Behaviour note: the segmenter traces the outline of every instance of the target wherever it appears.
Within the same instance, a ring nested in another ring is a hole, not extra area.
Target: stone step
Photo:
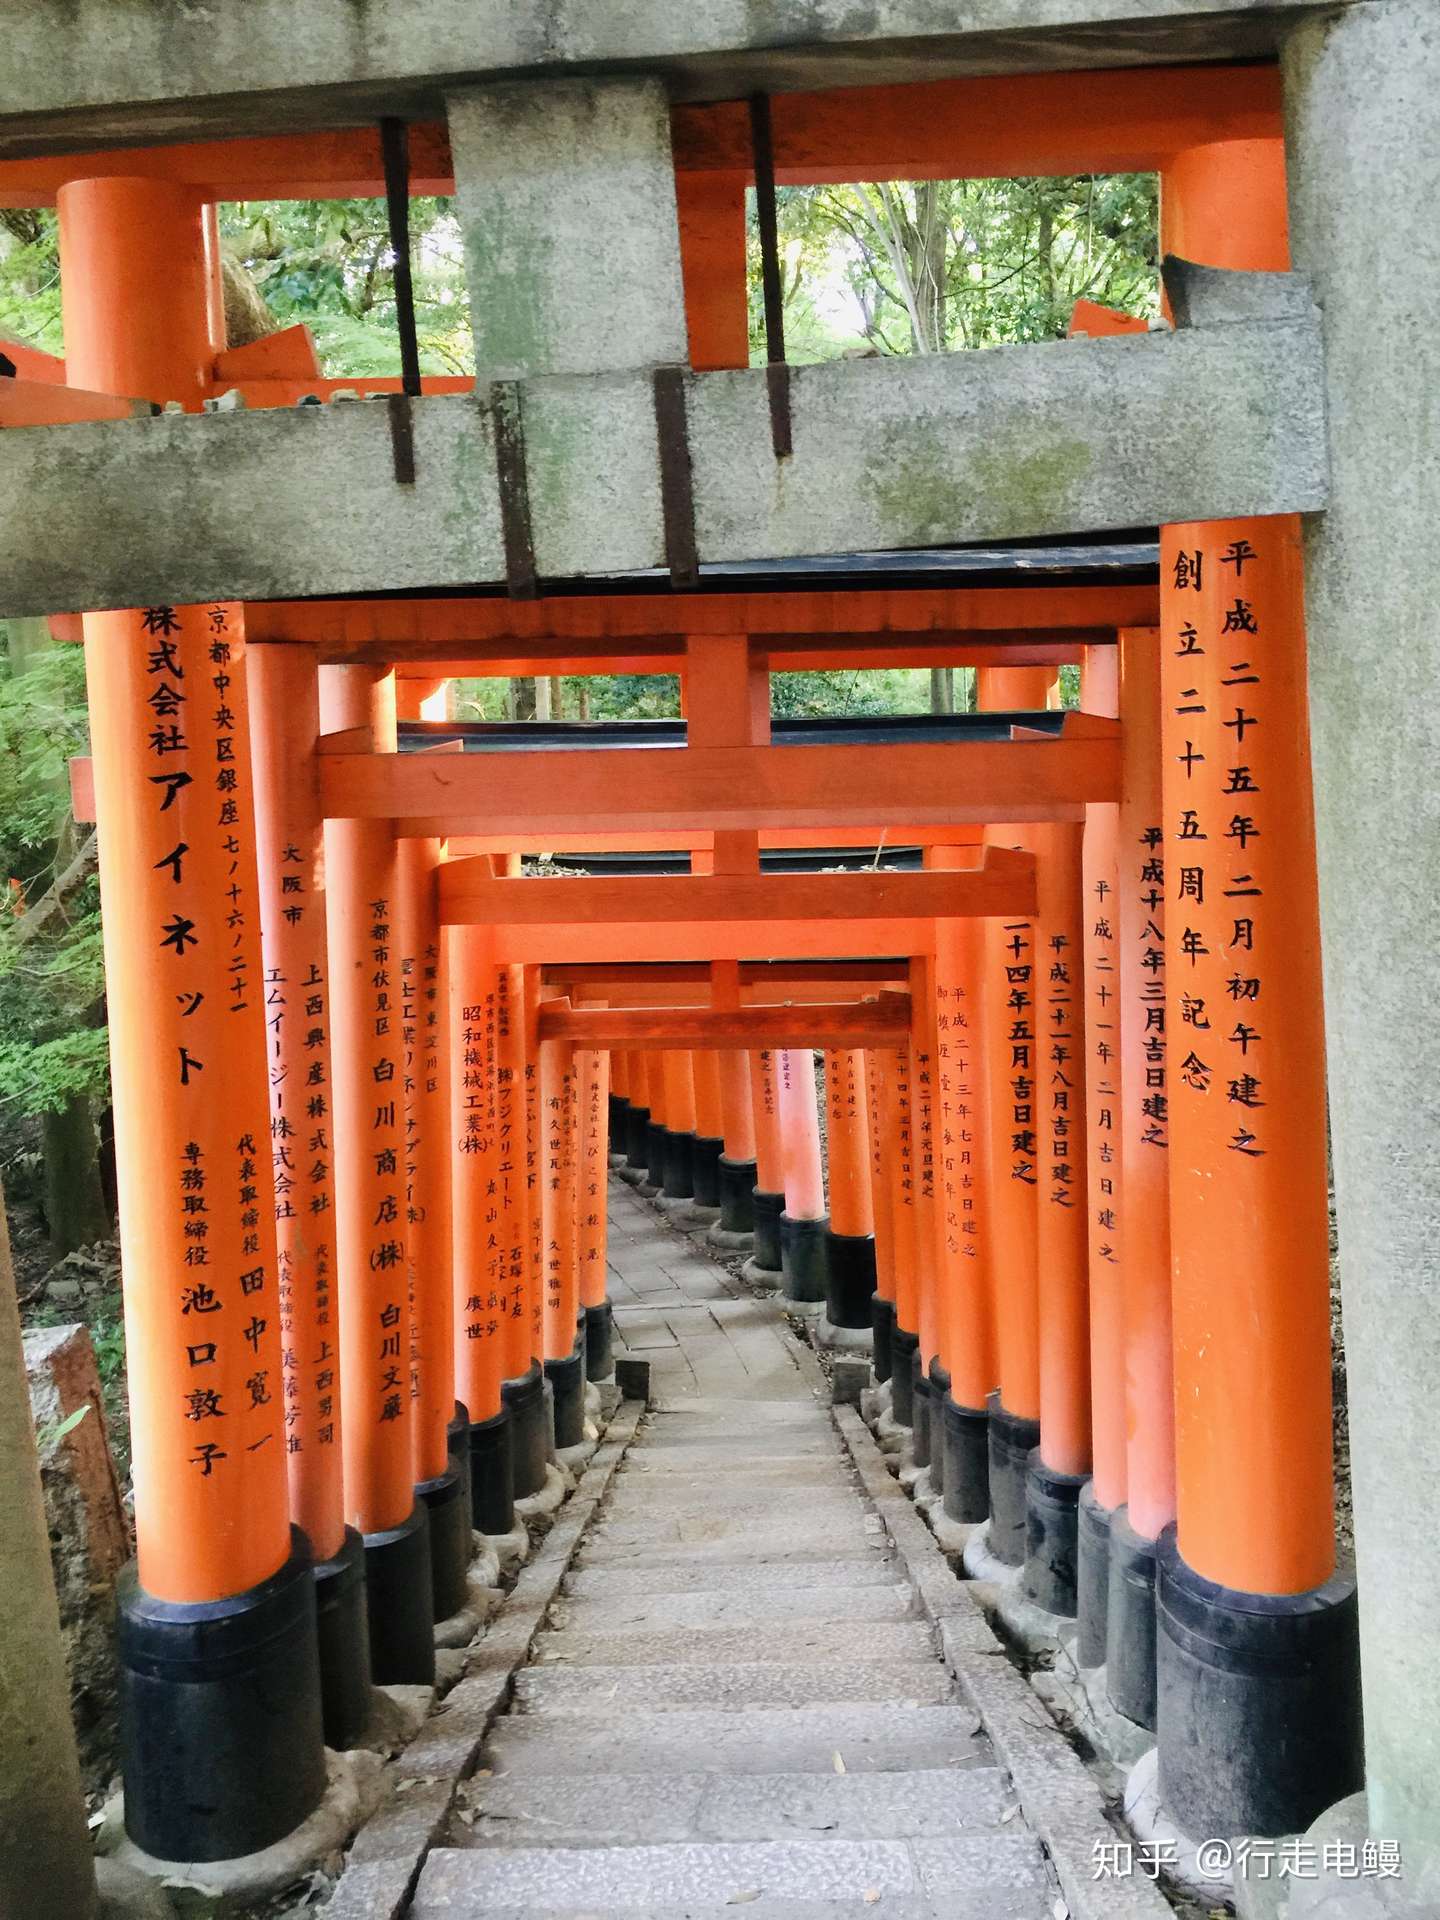
[[[641,1704],[647,1712],[693,1711],[702,1708],[728,1712],[754,1707],[799,1707],[837,1703],[941,1704],[954,1698],[954,1682],[946,1669],[930,1654],[896,1662],[874,1661],[859,1665],[838,1661],[793,1666],[764,1662],[605,1667],[601,1666],[528,1668],[517,1675],[514,1684],[515,1710],[527,1714],[623,1714],[630,1704]]]
[[[756,1458],[745,1451],[738,1440],[734,1452],[718,1451],[714,1459],[698,1463],[685,1449],[672,1454],[631,1451],[619,1470],[616,1481],[658,1483],[673,1479],[694,1484],[736,1487],[759,1486],[780,1482],[798,1486],[852,1484],[848,1461],[839,1454],[802,1458]]]
[[[643,1511],[643,1504],[618,1513],[608,1504],[586,1535],[587,1546],[596,1541],[655,1548],[667,1544],[707,1544],[736,1539],[797,1543],[857,1540],[862,1544],[879,1533],[878,1525],[864,1526],[868,1517],[856,1497],[846,1496],[836,1499],[776,1501],[759,1510],[738,1507]]]
[[[662,1396],[658,1405],[652,1407],[649,1417],[656,1425],[671,1414],[692,1418],[709,1417],[732,1421],[742,1420],[751,1414],[764,1419],[818,1414],[829,1425],[829,1410],[808,1394],[791,1397],[737,1401],[733,1398],[697,1395],[667,1400]]]
[[[740,1426],[728,1434],[712,1430],[708,1432],[651,1434],[638,1443],[638,1451],[646,1457],[728,1459],[740,1448],[746,1457],[762,1460],[787,1459],[842,1458],[842,1450],[833,1429],[827,1426],[823,1429],[792,1431]]]
[[[619,1911],[654,1913],[657,1908],[732,1907],[757,1901],[882,1903],[887,1897],[940,1901],[955,1893],[993,1896],[992,1920],[1002,1920],[1007,1898],[1042,1893],[1050,1882],[1037,1842],[1024,1833],[927,1840],[798,1840],[581,1848],[439,1849],[430,1854],[420,1878],[411,1915],[480,1920],[498,1908],[538,1911],[608,1908]]]
[[[807,1514],[864,1513],[860,1492],[833,1474],[806,1484],[777,1480],[761,1487],[749,1482],[732,1482],[728,1476],[650,1475],[638,1473],[616,1479],[605,1502],[604,1518],[632,1518],[689,1511],[759,1516],[788,1514],[798,1507]]]
[[[893,1588],[903,1576],[899,1562],[878,1552],[855,1557],[763,1562],[755,1565],[731,1565],[722,1577],[724,1590],[735,1596],[758,1590],[876,1587]],[[719,1585],[714,1565],[699,1563],[693,1558],[662,1560],[655,1564],[641,1564],[634,1555],[620,1555],[614,1563],[580,1566],[566,1575],[561,1588],[567,1595],[612,1597],[622,1594],[714,1593]]]
[[[861,1774],[756,1774],[737,1776],[688,1772],[659,1781],[651,1776],[576,1778],[563,1776],[499,1775],[473,1779],[462,1788],[454,1834],[457,1843],[480,1847],[542,1845],[553,1847],[617,1846],[689,1841],[780,1840],[825,1834],[845,1838],[900,1839],[1002,1832],[1014,1817],[1015,1796],[998,1767]]]
[[[748,1708],[735,1711],[624,1711],[603,1724],[590,1714],[512,1716],[496,1723],[481,1762],[498,1773],[550,1773],[604,1777],[638,1773],[660,1776],[695,1771],[738,1774],[891,1772],[993,1766],[993,1756],[971,1708],[957,1704],[903,1707],[850,1704],[793,1708]]]
[[[543,1632],[534,1641],[530,1658],[538,1666],[567,1665],[573,1668],[594,1666],[641,1667],[762,1662],[798,1665],[839,1662],[858,1666],[870,1661],[935,1660],[934,1633],[924,1621],[871,1621],[857,1623],[773,1622],[761,1630],[754,1625],[704,1626],[665,1630],[649,1625],[627,1631],[601,1631],[580,1622],[564,1630]]]
[[[579,1567],[627,1566],[637,1571],[667,1566],[710,1567],[861,1562],[881,1552],[881,1539],[858,1530],[834,1528],[817,1532],[755,1532],[697,1541],[647,1544],[633,1538],[609,1536],[600,1528],[584,1542],[575,1559]]]
[[[696,1920],[739,1920],[735,1906],[741,1905],[744,1920],[878,1920],[952,1920],[1055,1920],[1054,1896],[1049,1890],[1015,1890],[1001,1893],[989,1888],[978,1893],[948,1894],[941,1899],[873,1894],[860,1900],[797,1900],[756,1898],[716,1905],[690,1901],[677,1905],[650,1905],[642,1908],[594,1905],[544,1908],[548,1920],[641,1920]],[[462,1920],[476,1910],[447,1903],[443,1908],[407,1906],[406,1913],[421,1920],[441,1920],[441,1915]],[[533,1920],[534,1907],[487,1906],[483,1920]]]
[[[630,1631],[663,1633],[675,1629],[737,1626],[756,1633],[770,1633],[788,1626],[832,1623],[909,1621],[916,1615],[913,1595],[907,1586],[780,1586],[734,1592],[727,1590],[592,1597],[567,1593],[552,1608],[552,1621],[557,1628],[573,1628],[579,1635],[620,1635]]]

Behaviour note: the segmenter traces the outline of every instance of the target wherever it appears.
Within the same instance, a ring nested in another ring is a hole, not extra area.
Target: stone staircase
[[[872,1915],[945,1920],[1050,1920],[1064,1912],[1048,1864],[969,1701],[960,1696],[877,1517],[868,1511],[829,1418],[798,1378],[791,1398],[687,1401],[648,1416],[578,1552],[557,1603],[460,1799],[446,1841],[428,1855],[410,1911],[416,1920],[503,1920],[513,1915],[664,1917]]]

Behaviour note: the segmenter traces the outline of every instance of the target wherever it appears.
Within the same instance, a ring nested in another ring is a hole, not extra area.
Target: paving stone
[[[835,1663],[792,1666],[780,1663],[598,1667],[532,1667],[515,1676],[515,1708],[526,1714],[623,1713],[630,1700],[642,1703],[647,1712],[692,1710],[707,1706],[716,1711],[734,1711],[754,1706],[795,1707],[836,1702],[873,1702],[885,1704],[936,1704],[955,1698],[953,1681],[937,1659],[926,1657],[899,1662]]]
[[[605,1512],[590,1537],[613,1544],[662,1545],[667,1543],[702,1544],[737,1538],[768,1538],[774,1531],[778,1540],[796,1536],[824,1547],[828,1540],[872,1537],[863,1526],[864,1512],[857,1498],[816,1496],[793,1504],[796,1518],[804,1521],[791,1532],[784,1502],[769,1503],[758,1513],[735,1505],[712,1508],[704,1505],[643,1512],[643,1503],[628,1502],[618,1511],[614,1502],[607,1502]]]
[[[1003,1831],[1016,1802],[1002,1774],[993,1765],[965,1770],[858,1774],[762,1774],[736,1777],[690,1772],[659,1781],[648,1775],[577,1779],[560,1776],[503,1775],[470,1781],[462,1790],[462,1813],[452,1829],[458,1843],[485,1847],[538,1844],[569,1847],[703,1840],[781,1839],[832,1833],[840,1837],[904,1839],[940,1832],[951,1836]]]
[[[601,1533],[583,1545],[577,1563],[584,1568],[625,1568],[640,1572],[674,1566],[697,1569],[731,1565],[776,1567],[788,1564],[814,1567],[851,1562],[862,1564],[880,1551],[862,1532],[836,1538],[828,1530],[820,1534],[767,1533],[688,1543],[659,1544],[651,1547],[627,1540],[609,1540]]]
[[[652,1712],[619,1710],[610,1724],[597,1725],[593,1716],[527,1715],[498,1721],[482,1753],[482,1763],[499,1772],[666,1775],[694,1770],[748,1774],[778,1772],[838,1773],[837,1756],[848,1773],[993,1765],[985,1741],[976,1739],[979,1717],[966,1705],[940,1705],[909,1708],[839,1705],[795,1708],[753,1708],[728,1714],[702,1711]]]
[[[649,1624],[629,1631],[603,1632],[581,1625],[537,1636],[532,1655],[538,1665],[649,1667],[664,1665],[728,1664],[747,1661],[782,1662],[797,1665],[842,1662],[859,1666],[868,1661],[934,1660],[937,1652],[933,1631],[927,1623],[871,1621],[863,1623],[784,1622],[758,1628],[753,1621],[742,1626],[694,1626],[666,1631]]]

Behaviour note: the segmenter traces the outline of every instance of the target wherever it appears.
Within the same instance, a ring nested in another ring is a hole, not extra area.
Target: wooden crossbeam
[[[830,1004],[799,1003],[745,1009],[738,1012],[660,1007],[626,1008],[573,1008],[562,1002],[540,1004],[539,1038],[561,1040],[584,1048],[663,1049],[716,1049],[821,1046],[839,1048],[900,1045],[909,1032],[910,994],[889,993],[876,1000]]]
[[[1086,802],[1119,801],[1119,723],[1070,714],[1059,736],[1008,741],[864,746],[693,748],[642,752],[605,750],[427,757],[328,752],[321,760],[321,807],[328,818],[392,819],[404,835],[544,834],[556,845],[603,822],[608,830],[719,829],[876,824],[913,833],[924,824],[1078,819]]]
[[[706,852],[713,849],[715,834],[702,828],[644,833],[599,831],[566,836],[562,848],[552,833],[521,835],[470,833],[449,836],[449,853],[454,859],[484,853],[509,852],[525,854],[660,853]],[[802,828],[773,828],[759,831],[759,844],[763,850],[799,850],[909,845],[970,845],[978,845],[983,828],[977,823],[928,824],[922,834],[907,835],[903,830],[869,823]],[[94,817],[77,813],[77,819]]]
[[[897,986],[909,978],[905,964],[883,960],[841,961],[792,962],[783,966],[746,964],[739,967],[739,991],[754,993],[757,1004],[784,998],[818,997],[817,988],[845,987],[852,995]],[[573,992],[605,998],[621,990],[652,991],[661,988],[710,987],[712,970],[703,963],[600,964],[585,962],[545,967],[544,984],[564,986]]]

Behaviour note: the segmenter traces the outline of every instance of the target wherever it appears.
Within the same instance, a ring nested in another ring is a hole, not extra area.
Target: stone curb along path
[[[835,1406],[831,1414],[864,1488],[929,1618],[938,1628],[944,1662],[976,1709],[1013,1786],[1025,1818],[1048,1852],[1073,1920],[1173,1920],[1173,1910],[1152,1880],[1137,1877],[1096,1879],[1096,1845],[1126,1837],[1107,1820],[1104,1799],[1096,1783],[1007,1654],[966,1583],[956,1578],[932,1533],[886,1465],[884,1457],[858,1412],[848,1406]]]
[[[332,1897],[322,1910],[328,1920],[397,1920],[405,1911],[428,1852],[449,1821],[458,1787],[473,1769],[489,1730],[509,1698],[516,1674],[523,1668],[583,1536],[603,1498],[646,1410],[642,1401],[623,1401],[607,1426],[589,1464],[534,1557],[526,1565],[486,1631],[467,1651],[464,1674],[391,1766],[396,1786],[386,1803],[358,1833]]]

